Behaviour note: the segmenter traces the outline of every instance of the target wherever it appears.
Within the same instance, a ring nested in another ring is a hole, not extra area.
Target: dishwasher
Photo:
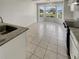
[[[67,49],[67,53],[70,57],[70,30],[68,26],[67,27],[67,34],[66,39]]]
[[[63,24],[66,29],[66,40],[67,52],[68,56],[70,56],[70,31],[69,27],[66,23],[65,21]]]

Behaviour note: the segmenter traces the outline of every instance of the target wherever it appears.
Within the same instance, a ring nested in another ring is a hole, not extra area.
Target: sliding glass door
[[[62,15],[63,11],[62,13],[63,8],[62,10],[62,5],[58,4],[38,4],[38,22],[57,22],[58,20],[56,19],[60,18],[58,19],[62,19]]]

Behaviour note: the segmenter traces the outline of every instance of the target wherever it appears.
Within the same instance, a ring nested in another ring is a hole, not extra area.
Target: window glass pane
[[[62,19],[62,17],[63,5],[61,4],[57,4],[57,8],[58,18]]]
[[[44,7],[42,5],[40,8],[40,17],[43,17],[44,15]]]
[[[46,17],[56,17],[56,8],[55,7],[47,6],[46,9]]]

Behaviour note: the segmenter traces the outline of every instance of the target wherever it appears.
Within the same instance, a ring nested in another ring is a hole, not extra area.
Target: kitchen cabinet
[[[75,5],[75,11],[79,11],[79,5]]]
[[[68,0],[68,4],[69,6],[74,2],[77,0]]]
[[[68,6],[70,6],[70,10],[72,11],[76,11],[79,10],[79,4],[78,6],[75,2],[79,3],[79,1],[77,0],[68,0]]]
[[[71,11],[77,12],[75,11],[79,11],[79,5],[73,4],[72,3],[70,7]]]
[[[19,35],[15,38],[4,44],[5,45],[0,46],[0,59],[26,59],[26,32],[23,33]]]
[[[70,37],[70,53],[71,59],[79,59],[79,52],[74,40],[75,40],[73,36],[71,34]]]

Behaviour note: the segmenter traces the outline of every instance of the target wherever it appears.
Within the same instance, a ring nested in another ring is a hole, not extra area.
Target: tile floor
[[[42,22],[44,23],[40,23],[32,24],[33,25],[29,26],[29,30],[27,32],[27,47],[26,52],[27,50],[26,55],[26,59],[68,59],[68,57],[66,53],[66,37],[65,33],[66,33],[64,28],[63,25],[55,23],[54,23]]]

